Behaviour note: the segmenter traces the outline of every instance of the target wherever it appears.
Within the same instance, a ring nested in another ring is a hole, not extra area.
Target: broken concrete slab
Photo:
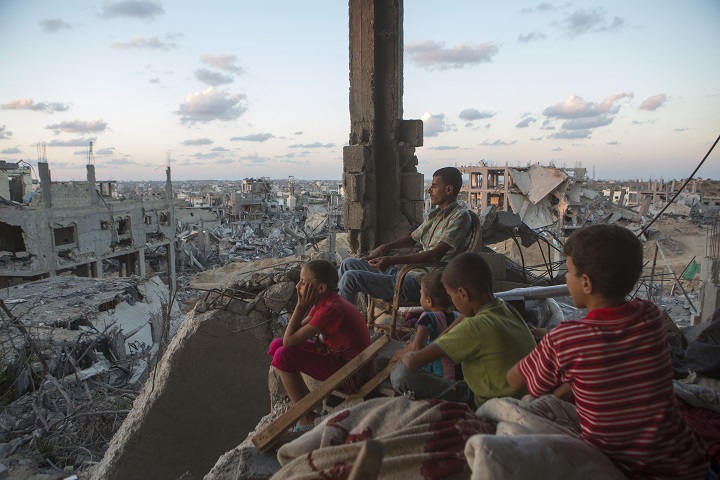
[[[536,204],[558,187],[562,183],[569,177],[562,170],[554,168],[544,167],[535,163],[525,170],[519,170],[511,168],[508,169],[516,184],[523,194],[527,196],[530,201]]]

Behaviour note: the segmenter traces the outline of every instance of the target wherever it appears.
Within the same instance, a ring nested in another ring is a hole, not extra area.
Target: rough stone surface
[[[423,120],[411,119],[413,120],[401,120],[400,125],[400,141],[408,145],[415,147],[419,147],[423,145]]]
[[[256,339],[272,337],[271,326],[267,321],[253,329],[253,319],[237,316],[222,310],[209,310],[205,313],[191,312],[170,345],[155,373],[150,376],[128,417],[111,442],[108,452],[95,470],[92,478],[107,480],[135,478],[174,479],[189,471],[195,478],[202,478],[215,463],[218,457],[241,442],[268,410],[267,374],[270,358],[266,353],[267,346]]]

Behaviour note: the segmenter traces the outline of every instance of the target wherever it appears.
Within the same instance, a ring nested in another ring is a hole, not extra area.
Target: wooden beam
[[[371,439],[367,439],[363,444],[360,451],[357,456],[354,464],[348,476],[348,480],[376,480],[381,468],[384,455],[384,446],[381,442]]]
[[[390,342],[390,337],[384,335],[364,350],[335,373],[288,410],[271,424],[252,438],[253,443],[257,449],[262,451],[271,447],[279,437],[299,419],[316,406],[325,398],[373,358],[375,354]]]
[[[336,409],[344,407],[348,403],[355,400],[364,398],[380,385],[383,381],[389,377],[392,369],[396,362],[391,362],[386,367],[367,382],[354,394],[345,399]]]

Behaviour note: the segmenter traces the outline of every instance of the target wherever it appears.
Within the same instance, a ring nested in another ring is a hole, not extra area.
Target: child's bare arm
[[[415,370],[419,369],[420,367],[444,356],[444,353],[434,342],[418,351],[411,351],[404,354],[401,358],[401,362],[410,369]]]
[[[428,328],[419,324],[417,331],[413,340],[407,343],[403,349],[396,351],[391,360],[393,362],[399,361],[403,354],[407,352],[419,350],[425,346],[430,333]]]
[[[527,383],[524,377],[520,371],[517,363],[506,373],[506,378],[510,386],[516,389],[523,387]]]

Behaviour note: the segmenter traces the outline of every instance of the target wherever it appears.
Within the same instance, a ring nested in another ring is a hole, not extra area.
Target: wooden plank
[[[386,335],[381,337],[341,368],[334,374],[298,402],[266,428],[252,438],[252,442],[258,450],[266,450],[289,428],[299,419],[317,405],[363,366],[370,361],[377,352],[390,342],[390,338]]]
[[[386,367],[367,382],[354,394],[350,396],[335,408],[341,408],[349,402],[363,398],[370,393],[389,377],[392,369],[396,362],[391,362]]]
[[[363,444],[348,477],[348,480],[376,480],[381,468],[384,455],[384,446],[381,442],[371,439],[367,439]]]

